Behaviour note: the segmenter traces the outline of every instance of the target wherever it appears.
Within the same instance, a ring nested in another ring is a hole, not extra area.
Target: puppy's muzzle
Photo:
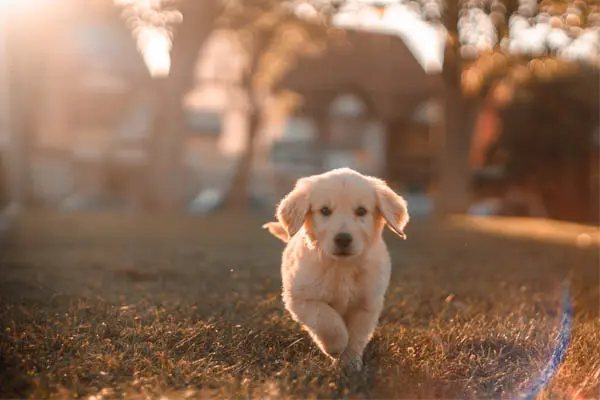
[[[336,248],[336,255],[349,255],[353,239],[349,233],[339,233],[334,237],[334,241]]]

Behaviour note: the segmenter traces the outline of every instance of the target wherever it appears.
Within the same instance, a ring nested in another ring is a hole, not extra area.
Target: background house
[[[331,42],[324,54],[315,58],[303,58],[283,78],[270,95],[257,142],[253,164],[252,193],[270,206],[287,191],[298,177],[341,166],[350,166],[368,173],[384,176],[402,187],[427,190],[432,174],[430,133],[440,115],[434,94],[439,84],[439,76],[426,73],[399,36],[354,30],[338,29],[345,39]],[[245,63],[243,51],[236,49],[236,38],[226,31],[216,31],[207,41],[201,53],[196,71],[195,84],[186,97],[188,121],[205,124],[205,128],[193,128],[188,122],[185,144],[185,165],[193,182],[185,187],[189,199],[195,191],[209,190],[223,193],[227,188],[246,140],[248,119],[248,106],[240,82]],[[290,107],[289,98],[279,94],[290,91],[300,98]],[[208,136],[191,132],[198,129],[212,131]]]
[[[440,86],[439,75],[427,73],[415,58],[402,39],[398,36],[357,30],[346,29],[339,32],[343,39],[332,43],[323,56],[312,59],[303,59],[281,82],[280,87],[296,92],[302,96],[301,106],[289,120],[289,130],[278,142],[277,152],[285,151],[285,143],[291,142],[288,151],[298,153],[298,147],[292,143],[301,141],[308,156],[305,161],[313,166],[316,171],[345,166],[350,166],[367,173],[383,176],[400,189],[418,189],[427,192],[432,176],[432,146],[431,133],[439,119],[436,95]],[[291,155],[273,155],[281,163]]]

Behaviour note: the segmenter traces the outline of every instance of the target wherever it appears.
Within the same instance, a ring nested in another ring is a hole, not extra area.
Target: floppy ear
[[[406,239],[404,229],[409,221],[409,215],[407,207],[407,203],[404,198],[397,194],[382,180],[374,178],[371,178],[376,192],[378,208],[388,227],[401,238]]]
[[[304,223],[306,215],[309,210],[308,195],[307,190],[310,183],[307,178],[302,178],[297,181],[295,188],[282,199],[277,209],[276,216],[279,222],[287,232],[288,240],[294,236],[302,227]]]
[[[267,222],[269,223],[265,223],[262,227],[268,230],[271,234],[285,243],[287,243],[289,240],[288,234],[285,228],[278,222]]]

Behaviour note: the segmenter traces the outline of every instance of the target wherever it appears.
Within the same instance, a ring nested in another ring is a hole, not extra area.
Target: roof
[[[412,109],[433,95],[441,83],[439,75],[431,75],[426,73],[400,37],[357,30],[339,30],[342,34],[342,41],[331,41],[327,51],[318,58],[302,58],[294,69],[287,74],[279,84],[279,88],[295,91],[305,98],[305,108],[322,108],[338,94],[352,92],[361,95],[377,116],[387,119],[412,114]]]

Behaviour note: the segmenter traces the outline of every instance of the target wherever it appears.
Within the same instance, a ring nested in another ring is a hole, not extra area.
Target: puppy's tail
[[[271,234],[282,241],[282,242],[287,243],[289,240],[289,236],[285,228],[278,222],[268,222],[262,226],[263,229],[267,229]]]

